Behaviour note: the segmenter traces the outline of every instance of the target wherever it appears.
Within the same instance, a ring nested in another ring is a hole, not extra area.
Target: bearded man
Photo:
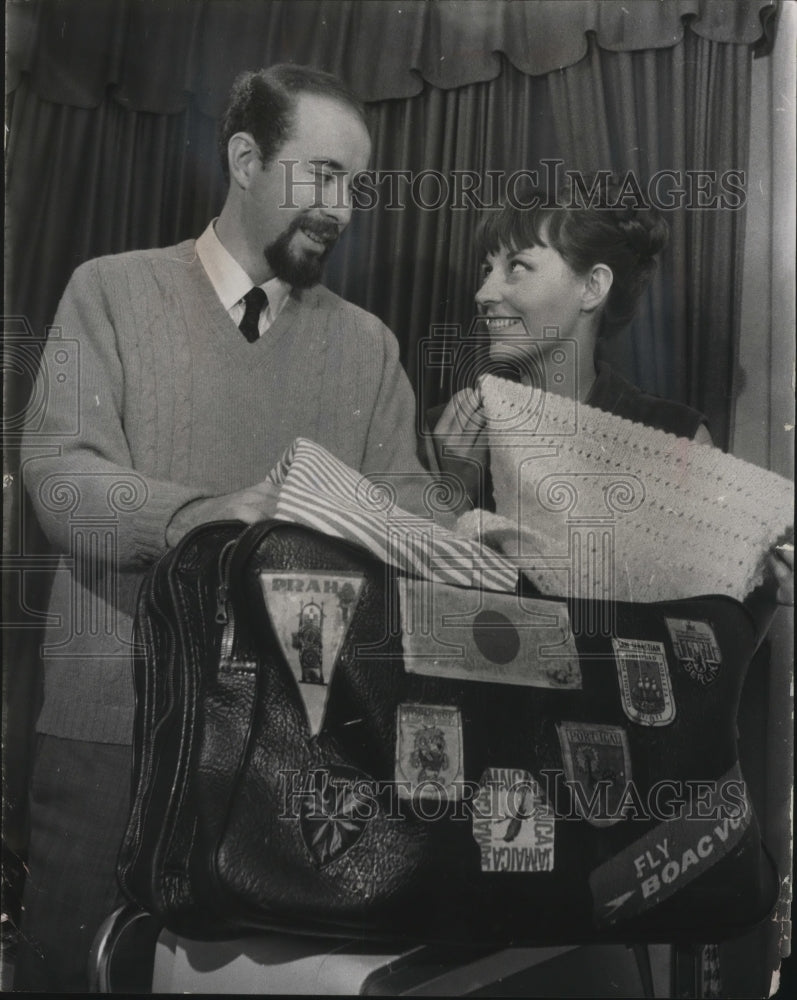
[[[134,699],[129,655],[136,594],[144,569],[195,525],[225,518],[252,523],[273,514],[275,496],[267,475],[296,436],[310,438],[362,473],[417,473],[414,399],[392,334],[377,318],[336,296],[318,283],[325,259],[350,219],[352,179],[367,166],[371,145],[361,106],[338,79],[307,67],[282,65],[238,78],[220,128],[220,153],[229,188],[222,212],[195,241],[90,260],[76,270],[60,303],[33,398],[46,403],[31,414],[23,458],[24,480],[49,541],[63,557],[53,585],[43,654],[45,675],[31,794],[29,871],[15,988],[43,992],[83,992],[90,945],[101,921],[119,904],[114,867],[129,804]]]

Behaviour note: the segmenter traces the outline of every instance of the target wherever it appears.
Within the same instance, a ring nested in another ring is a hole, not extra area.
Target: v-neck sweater
[[[44,647],[45,685],[38,730],[66,738],[125,743],[131,740],[133,711],[130,651],[135,598],[144,569],[166,549],[165,530],[175,511],[192,500],[227,494],[262,481],[297,436],[317,441],[348,465],[364,473],[393,472],[423,474],[416,456],[414,395],[399,360],[396,338],[377,318],[320,286],[293,292],[273,325],[255,344],[246,341],[223,308],[189,240],[170,248],[134,252],[91,260],[76,270],[63,296],[45,350],[35,398],[46,403],[30,410],[23,452],[23,478],[45,532],[61,558],[52,588]]]

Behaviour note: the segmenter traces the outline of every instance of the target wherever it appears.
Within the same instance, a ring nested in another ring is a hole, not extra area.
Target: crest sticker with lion
[[[462,747],[462,725],[460,711],[457,707],[415,704],[401,704],[397,709],[396,774],[399,795],[412,798],[416,795],[430,799],[446,798],[452,800],[459,797],[463,778]]]

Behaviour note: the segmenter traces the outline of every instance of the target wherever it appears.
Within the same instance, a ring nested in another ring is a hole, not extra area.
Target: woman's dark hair
[[[337,77],[311,67],[284,63],[254,72],[245,72],[239,75],[234,82],[227,107],[219,123],[218,136],[218,150],[225,180],[229,180],[228,150],[229,139],[237,132],[249,132],[258,144],[263,164],[268,165],[291,135],[295,126],[297,98],[302,94],[313,94],[337,101],[348,108],[366,124],[363,105],[346,85]]]
[[[656,256],[667,244],[670,227],[654,207],[639,207],[626,203],[635,199],[610,178],[598,176],[597,183],[590,178],[565,186],[551,200],[544,192],[528,190],[521,192],[497,211],[490,212],[479,225],[476,236],[477,248],[481,259],[504,248],[515,251],[532,246],[552,246],[576,273],[585,274],[594,264],[603,263],[612,269],[613,280],[603,313],[601,334],[610,335],[626,327],[633,317],[640,297],[649,283],[656,269]]]

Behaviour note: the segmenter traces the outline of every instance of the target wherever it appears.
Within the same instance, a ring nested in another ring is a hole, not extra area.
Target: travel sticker
[[[699,810],[661,823],[594,870],[589,877],[595,920],[598,925],[606,925],[636,916],[652,908],[682,890],[734,849],[740,842],[751,821],[752,814],[739,767],[736,763],[728,772],[714,782],[710,797],[701,797]]]
[[[661,642],[636,639],[613,638],[612,642],[616,663],[624,713],[633,721],[639,724],[651,726],[663,726],[672,722],[675,716],[675,708],[664,646]]]
[[[473,836],[480,849],[481,870],[485,872],[533,872],[554,871],[554,841],[555,819],[553,809],[546,801],[539,785],[528,771],[522,769],[491,767],[486,769],[481,779],[479,792],[473,802],[472,813]]]
[[[632,776],[629,747],[625,730],[617,726],[585,723],[564,722],[556,726],[562,754],[565,774],[570,786],[577,812],[591,824],[597,827],[611,826],[623,819],[622,800],[626,787]]]
[[[462,728],[460,711],[456,707],[416,704],[400,704],[397,709],[396,774],[399,795],[410,798],[417,795],[422,798],[454,800],[461,796],[463,779]]]
[[[329,686],[338,655],[362,589],[363,577],[355,573],[264,571],[260,575],[261,586],[272,627],[295,678],[304,702],[311,734],[316,735],[322,726]]]
[[[526,599],[513,595],[466,589],[401,576],[398,580],[405,670],[411,673],[465,680],[558,689],[582,689],[582,676],[567,607],[564,602]]]
[[[702,686],[707,686],[713,683],[717,678],[722,661],[721,652],[712,628],[708,622],[665,618],[676,657],[691,679]]]
[[[332,764],[301,775],[300,816],[300,829],[303,840],[317,867],[322,867],[338,859],[357,843],[366,828],[369,812],[363,802],[363,796],[372,793],[374,783],[370,777],[346,765]]]

